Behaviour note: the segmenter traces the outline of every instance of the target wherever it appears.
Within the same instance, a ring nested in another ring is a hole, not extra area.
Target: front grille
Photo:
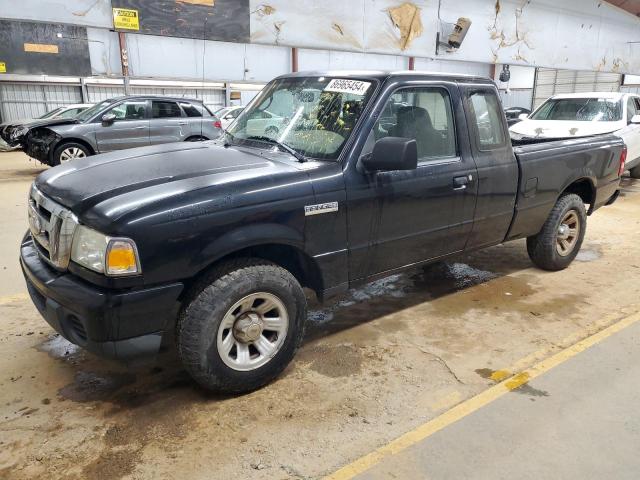
[[[40,256],[57,270],[66,270],[69,262],[73,234],[77,224],[77,219],[72,212],[42,194],[33,184],[30,193],[28,210],[29,228]]]

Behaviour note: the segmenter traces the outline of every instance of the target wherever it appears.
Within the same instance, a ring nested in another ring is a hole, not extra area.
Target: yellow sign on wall
[[[6,73],[6,63],[4,62],[0,62],[0,73]]]
[[[132,9],[117,8],[113,8],[113,20],[115,29],[121,29],[132,30],[139,31],[139,15],[138,10]]]
[[[57,45],[49,44],[24,43],[24,51],[27,52],[46,53],[57,54],[59,53],[59,49]]]

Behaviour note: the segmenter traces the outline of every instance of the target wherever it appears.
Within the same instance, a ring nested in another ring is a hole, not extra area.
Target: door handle
[[[134,127],[134,130],[144,129],[148,128],[145,126],[137,126],[139,127]]]
[[[186,125],[189,123],[187,122],[180,122],[177,124],[182,125]]]
[[[473,181],[473,177],[470,173],[469,175],[454,177],[453,180],[453,190],[465,190],[470,182]]]

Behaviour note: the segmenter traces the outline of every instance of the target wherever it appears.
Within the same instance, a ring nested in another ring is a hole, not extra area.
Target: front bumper
[[[98,355],[123,360],[128,360],[155,355],[160,349],[165,332],[172,332],[180,306],[178,298],[184,287],[181,282],[135,290],[115,291],[99,288],[88,283],[71,274],[55,271],[40,258],[34,246],[31,236],[26,235],[21,245],[20,261],[31,299],[38,310],[47,322],[67,340]]]

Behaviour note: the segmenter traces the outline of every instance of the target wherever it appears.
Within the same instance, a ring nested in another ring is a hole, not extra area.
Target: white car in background
[[[262,136],[275,137],[288,125],[289,119],[285,117],[279,116],[267,110],[255,110],[247,120],[246,134],[250,136]]]
[[[543,138],[569,138],[612,133],[622,138],[627,146],[627,156],[626,165],[633,178],[640,178],[640,96],[635,94],[594,92],[556,95],[548,99],[530,115],[521,115],[522,121],[509,128],[511,139],[516,140]]]
[[[220,119],[222,124],[222,128],[226,130],[228,127],[238,116],[244,109],[244,106],[230,106],[228,107],[224,107],[216,111],[215,110],[215,115]]]

